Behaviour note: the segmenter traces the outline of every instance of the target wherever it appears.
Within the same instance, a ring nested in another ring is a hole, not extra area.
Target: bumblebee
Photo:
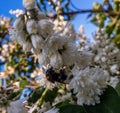
[[[62,83],[66,83],[64,82],[67,78],[67,76],[64,69],[60,69],[59,71],[55,71],[52,66],[51,68],[49,68],[46,72],[46,79],[53,83],[57,82]]]

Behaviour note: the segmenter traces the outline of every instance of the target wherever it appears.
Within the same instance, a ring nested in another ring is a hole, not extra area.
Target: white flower
[[[15,17],[18,17],[22,14],[24,14],[24,11],[20,9],[16,9],[18,10],[10,10],[9,13],[15,15],[17,16]]]
[[[59,113],[59,109],[54,107],[55,108],[53,108],[46,112],[44,113]]]
[[[38,54],[38,60],[39,64],[46,66],[48,66],[46,65],[50,63],[48,62],[50,62],[48,57],[47,56],[45,52],[42,52]]]
[[[67,22],[63,20],[64,21],[58,22],[62,24],[60,24],[61,28],[61,29],[64,35],[68,35],[69,36],[74,35],[75,37],[75,31],[73,25],[69,22]],[[63,18],[64,18],[64,17],[63,16]],[[73,37],[72,36],[72,38],[73,38]]]
[[[55,68],[59,68],[63,66],[63,63],[61,55],[58,53],[54,54],[50,57],[50,65]]]
[[[106,57],[102,57],[101,60],[102,62],[106,62],[107,60],[107,58]]]
[[[37,34],[38,32],[38,25],[36,21],[34,20],[30,20],[28,21],[27,22],[26,27],[29,34]]]
[[[29,109],[28,113],[33,113],[35,111],[38,113],[44,113],[50,109],[51,107],[50,102],[44,102],[41,107],[42,108],[38,107],[38,104],[37,106],[38,103],[35,103],[34,106],[33,106]]]
[[[118,47],[117,49],[116,47],[113,51],[114,54],[117,54],[119,51]]]
[[[12,36],[12,40],[14,40],[18,41],[18,43],[22,46],[24,51],[31,51],[32,47],[33,47],[30,41],[28,40],[30,39],[26,40],[26,36],[24,32],[25,31],[21,31],[15,32],[14,30],[14,34],[12,34],[11,38]],[[16,33],[16,34],[15,35],[15,33]]]
[[[92,60],[93,58],[93,54],[91,52],[87,51],[78,51],[77,55],[76,56],[76,65],[80,67],[80,68],[84,68],[93,62]]]
[[[41,14],[37,15],[38,20],[44,19],[48,19],[49,18],[45,15],[47,14],[39,13]]]
[[[22,30],[23,30],[25,24],[24,21],[23,16],[19,16],[14,23],[13,28],[14,26],[15,30],[19,31]]]
[[[32,45],[29,41],[27,41],[24,43],[23,43],[22,47],[23,45],[23,50],[27,52],[30,52],[33,46]]]
[[[104,30],[101,30],[99,29],[96,34],[95,37],[95,42],[92,47],[91,47],[94,54],[94,63],[101,66],[101,67],[106,70],[111,74],[115,74],[113,73],[117,74],[117,70],[118,72],[119,70],[118,66],[119,68],[120,57],[120,53],[118,48],[116,47],[114,43],[112,43],[107,35]]]
[[[14,38],[15,40],[16,34],[15,29],[8,29],[9,31],[10,38],[13,40]]]
[[[73,89],[73,90],[76,95],[77,92],[76,98],[77,96],[77,104],[82,105],[84,104],[89,105],[95,105],[95,103],[99,103],[100,101],[100,99],[99,94],[100,96],[103,92],[104,88],[108,87],[107,86],[107,82],[109,79],[108,73],[107,75],[103,70],[98,67],[94,68],[84,68],[86,69],[79,71],[80,70],[76,70],[72,71],[73,75],[74,75],[73,78],[70,83],[70,88]]]
[[[35,4],[34,0],[23,0],[23,4],[24,8],[26,8],[28,10],[33,9],[35,5]]]
[[[110,85],[115,88],[116,86],[120,81],[118,77],[117,76],[113,77],[111,75],[110,80]]]
[[[46,79],[46,75],[44,74],[40,75],[42,76],[37,80],[37,83],[41,86],[45,87],[47,89],[52,89],[56,86],[59,86],[59,83],[53,83],[49,81]]]
[[[22,45],[27,42],[26,41],[25,37],[26,39],[24,31],[18,31],[17,33],[16,31],[16,36],[12,39],[18,41],[19,44]]]
[[[33,46],[35,50],[35,51],[39,52],[41,50],[44,43],[42,37],[41,37],[38,35],[31,35],[31,41]]]
[[[46,39],[48,37],[52,36],[54,32],[53,30],[54,24],[47,19],[43,19],[39,21],[38,20],[39,30],[39,34],[45,38]]]
[[[23,30],[16,31],[15,29],[10,29],[9,31],[11,39],[14,41],[18,41],[19,44],[22,45],[27,42],[26,41],[25,37],[26,39],[25,34]]]
[[[64,66],[65,65],[70,66],[74,64],[75,64],[76,59],[76,55],[77,49],[75,45],[73,44],[75,43],[68,43],[64,45],[63,48],[64,49],[59,50],[62,52],[60,52],[62,56]]]
[[[36,105],[32,106],[33,107],[29,109],[28,113],[32,113],[38,109],[38,105],[34,104]]]
[[[78,32],[81,34],[85,33],[84,32],[84,26],[82,24],[79,28]]]
[[[95,56],[94,60],[95,62],[99,62],[100,60],[101,54],[100,56],[99,54]]]
[[[24,106],[23,101],[25,100],[16,100],[18,101],[10,102],[10,106],[7,108],[7,112],[10,113],[27,113],[27,110]]]
[[[110,71],[113,73],[116,73],[118,69],[119,68],[117,64],[115,64],[110,67]]]
[[[68,92],[69,93],[66,93],[56,97],[55,100],[54,104],[58,104],[58,103],[69,99],[73,96],[70,95],[72,94]]]
[[[46,41],[46,46],[45,44],[46,48],[47,51],[47,47],[48,48],[50,52],[54,53],[59,50],[64,48],[62,47],[65,45],[66,41],[66,39],[58,34],[56,34],[52,36]]]

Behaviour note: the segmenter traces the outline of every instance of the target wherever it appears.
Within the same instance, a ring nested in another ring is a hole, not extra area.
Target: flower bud
[[[28,10],[33,9],[35,5],[35,4],[34,0],[23,0],[23,4],[24,8],[26,8]]]

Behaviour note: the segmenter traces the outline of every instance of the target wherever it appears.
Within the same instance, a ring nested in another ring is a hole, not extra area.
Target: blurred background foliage
[[[97,13],[97,12],[93,14],[93,13],[89,16],[92,16],[91,22],[95,24],[97,26],[101,28],[104,28],[108,34],[109,36],[116,45],[120,48],[120,33],[119,35],[120,31],[120,0],[103,0],[103,3],[101,4],[96,2],[95,4],[94,2],[93,9],[102,10],[104,11],[100,13]]]

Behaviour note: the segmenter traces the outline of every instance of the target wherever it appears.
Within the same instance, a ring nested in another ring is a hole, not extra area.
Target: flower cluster
[[[17,16],[15,17],[20,17],[18,16],[24,13],[23,10],[18,9],[16,10],[10,10],[9,13],[15,15]]]
[[[94,68],[90,68],[88,67],[83,70],[79,70],[75,69],[73,70],[73,74],[74,76],[70,83],[70,88],[73,89],[73,93],[76,94],[77,100],[77,104],[81,105],[85,104],[90,105],[95,105],[95,103],[100,103],[100,100],[99,95],[101,95],[106,87],[107,81],[109,80],[109,76],[108,73],[107,73],[98,67]]]
[[[23,0],[23,5],[26,9],[25,13],[20,15],[15,22],[11,31],[10,29],[10,34],[12,39],[18,41],[25,51],[31,51],[35,54],[37,54],[39,64],[40,64],[44,67],[46,67],[45,73],[37,82],[42,86],[44,86],[49,89],[47,86],[51,88],[55,87],[56,81],[59,82],[63,75],[66,75],[62,78],[68,79],[67,86],[68,84],[68,89],[66,89],[66,93],[62,95],[61,99],[64,100],[64,99],[68,99],[73,100],[70,102],[76,103],[80,105],[86,104],[87,105],[95,105],[96,103],[100,103],[100,95],[102,95],[104,90],[107,86],[108,82],[110,79],[109,75],[115,73],[119,71],[118,66],[119,58],[119,49],[114,46],[114,44],[110,43],[110,41],[104,31],[98,31],[95,36],[95,42],[92,46],[88,47],[89,46],[78,49],[75,43],[74,39],[77,37],[82,37],[85,43],[85,35],[81,35],[83,34],[83,26],[81,29],[78,34],[75,34],[73,28],[71,24],[67,24],[66,26],[66,30],[62,35],[58,32],[55,31],[55,28],[53,22],[48,19],[45,15],[39,13],[37,9],[34,8],[35,6],[34,0]],[[40,113],[43,111],[46,113],[58,113],[59,110],[56,108],[54,108],[46,112],[48,106],[41,106]],[[61,98],[57,97],[54,101],[56,104],[60,102],[59,99]],[[30,109],[29,111],[36,109],[38,109],[38,108],[35,104],[34,109]],[[36,72],[33,72],[31,76],[34,75],[36,76]],[[47,79],[53,83],[48,83]],[[73,95],[75,96],[75,100],[73,99]],[[52,76],[56,77],[57,78],[52,78]],[[62,21],[62,19],[64,18],[60,17]],[[49,110],[50,108],[52,106],[49,106]],[[53,79],[55,80],[50,80]]]
[[[10,30],[11,38],[18,41],[21,46],[22,44],[23,50],[28,51],[34,50],[32,51],[36,54],[38,54],[38,62],[43,65],[48,66],[46,65],[50,65],[50,66],[58,69],[64,66],[66,66],[79,65],[84,58],[89,57],[91,58],[92,57],[84,52],[78,52],[75,44],[74,43],[74,39],[73,41],[72,37],[65,36],[61,36],[59,33],[55,33],[54,29],[53,31],[54,26],[52,22],[48,19],[44,18],[39,18],[39,15],[34,8],[31,10],[26,12],[26,14],[22,15],[19,16],[15,22],[13,26],[13,30]],[[23,1],[25,9],[30,9],[28,8],[29,4],[32,9],[31,3],[33,2],[26,2],[28,3],[26,6],[24,2]],[[34,17],[30,15],[32,15],[33,11],[35,11]],[[35,17],[36,13],[38,15]],[[88,62],[84,62],[87,63],[88,65]],[[79,57],[79,61],[78,59]]]
[[[96,65],[100,65],[101,67],[107,71],[112,75],[113,74],[120,74],[119,70],[120,64],[119,66],[120,58],[120,53],[119,49],[115,46],[115,44],[111,42],[111,41],[107,35],[104,30],[97,29],[99,30],[96,33],[95,37],[95,41],[91,48],[93,53],[94,53],[94,62]]]
[[[0,17],[0,38],[4,37],[8,32],[8,28],[10,27],[10,19],[9,19],[5,17]]]

